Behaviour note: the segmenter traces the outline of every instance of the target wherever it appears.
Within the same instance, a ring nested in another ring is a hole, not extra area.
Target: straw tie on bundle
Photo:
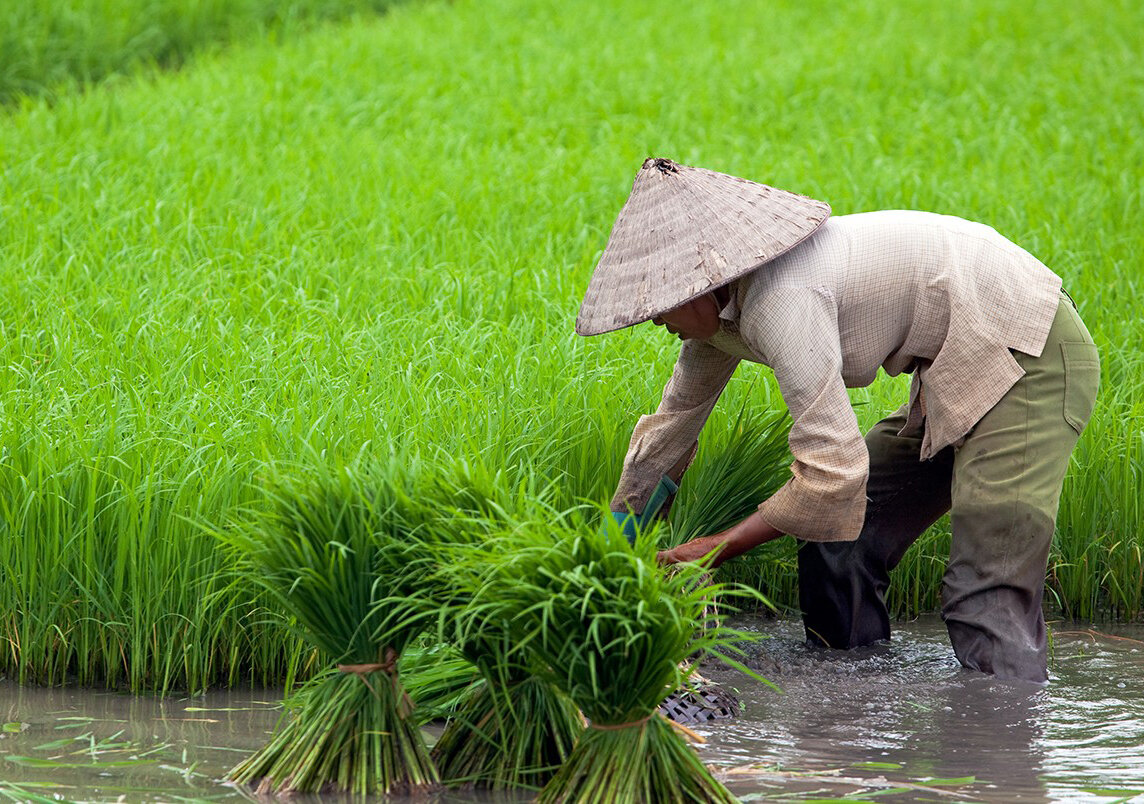
[[[386,647],[383,651],[385,661],[378,663],[352,664],[337,664],[336,668],[339,672],[360,675],[365,675],[376,672],[382,672],[391,675],[397,670],[398,655],[392,648]]]
[[[370,683],[367,676],[376,673],[382,673],[386,675],[400,701],[400,707],[399,712],[402,717],[408,717],[414,709],[414,704],[407,691],[403,688],[397,675],[397,665],[399,657],[396,651],[387,646],[384,650],[384,661],[379,663],[349,664],[337,664],[335,669],[341,673],[354,675],[358,676],[375,696],[378,692]]]

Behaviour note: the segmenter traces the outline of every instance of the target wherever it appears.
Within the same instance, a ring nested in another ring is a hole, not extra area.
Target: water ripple
[[[782,687],[782,695],[721,669],[704,670],[737,689],[744,699],[744,715],[709,730],[703,756],[711,762],[734,766],[750,763],[760,775],[752,782],[734,775],[733,788],[741,794],[774,787],[776,777],[789,793],[794,779],[826,785],[838,796],[853,791],[829,781],[840,778],[877,787],[880,783],[926,784],[922,779],[961,779],[963,783],[953,791],[959,799],[1042,801],[1101,800],[1084,789],[1112,787],[1126,792],[1144,791],[1144,685],[1138,683],[1144,669],[1144,656],[1135,640],[1144,636],[1144,629],[1121,628],[1109,635],[1071,625],[1056,632],[1050,685],[998,681],[959,667],[938,617],[900,624],[891,643],[853,652],[808,650],[798,622],[755,620],[737,625],[766,634],[769,638],[748,647],[748,665]],[[908,790],[894,800],[913,800]]]

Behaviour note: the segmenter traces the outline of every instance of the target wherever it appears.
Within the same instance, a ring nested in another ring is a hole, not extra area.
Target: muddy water
[[[959,667],[937,616],[898,626],[891,644],[852,652],[811,651],[802,645],[802,631],[796,621],[757,626],[771,637],[752,649],[749,664],[783,689],[780,695],[721,671],[710,674],[739,690],[746,708],[743,717],[706,733],[705,759],[730,768],[726,781],[743,798],[826,798],[895,792],[892,801],[1110,801],[1144,797],[1144,627],[1090,630],[1085,626],[1058,624],[1053,630],[1054,657],[1048,687],[1020,682],[999,682]]]
[[[959,669],[936,617],[900,625],[891,645],[847,654],[806,650],[797,622],[742,622],[769,637],[751,650],[750,664],[781,687],[783,694],[714,667],[707,674],[737,689],[746,706],[742,716],[705,730],[701,753],[743,800],[811,800],[840,799],[910,801],[1105,801],[1144,799],[1144,628],[1112,628],[1090,631],[1085,626],[1059,625],[1054,629],[1054,660],[1049,687],[999,682]],[[218,781],[232,764],[264,742],[278,715],[275,693],[213,693],[199,697],[162,699],[80,691],[25,688],[0,681],[0,798],[112,801],[242,800],[240,792]],[[442,801],[476,801],[473,796],[448,795]]]

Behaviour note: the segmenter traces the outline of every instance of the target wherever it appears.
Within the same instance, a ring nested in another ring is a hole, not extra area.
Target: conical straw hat
[[[596,335],[643,322],[725,285],[792,249],[816,231],[831,214],[827,203],[721,173],[677,164],[667,159],[647,159],[635,179],[632,192],[616,220],[607,245],[591,279],[575,325],[579,335]]]

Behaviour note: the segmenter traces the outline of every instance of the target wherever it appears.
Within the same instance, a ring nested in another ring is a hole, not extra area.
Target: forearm
[[[727,355],[700,341],[686,341],[681,349],[671,380],[667,384],[655,413],[640,417],[633,431],[625,458],[624,465],[611,505],[612,511],[633,510],[641,513],[651,493],[665,474],[677,483],[692,459],[699,434],[738,362],[738,358]]]
[[[741,522],[722,532],[692,540],[667,551],[662,551],[659,555],[660,562],[667,564],[696,561],[717,550],[710,565],[716,567],[724,561],[741,555],[758,546],[785,535],[766,522],[758,512],[754,512]]]
[[[723,538],[725,546],[720,552],[719,558],[720,562],[739,556],[758,546],[778,538],[784,535],[764,520],[760,514],[756,511],[737,524],[715,536]]]

